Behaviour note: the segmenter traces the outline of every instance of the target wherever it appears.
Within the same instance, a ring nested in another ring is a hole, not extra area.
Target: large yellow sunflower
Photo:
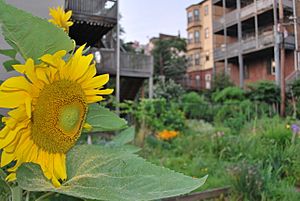
[[[8,165],[11,161],[16,161],[15,165],[7,170],[10,172],[7,178],[10,182],[16,179],[16,171],[22,163],[30,162],[39,164],[45,176],[57,187],[67,178],[65,160],[66,162],[66,153],[73,147],[80,135],[83,127],[87,111],[87,104],[94,103],[103,100],[102,95],[112,94],[113,89],[103,89],[103,85],[107,83],[109,79],[109,75],[107,74],[96,76],[96,69],[95,64],[90,64],[93,58],[92,54],[85,56],[81,55],[85,46],[81,46],[69,60],[65,61],[62,58],[66,55],[66,51],[59,51],[52,55],[48,54],[41,57],[41,64],[35,65],[33,59],[28,59],[24,65],[13,65],[15,70],[26,76],[11,77],[0,85],[0,107],[12,109],[2,121],[5,123],[5,127],[0,131],[0,149],[2,149],[1,162],[1,167]]]
[[[62,7],[58,7],[56,8],[49,8],[49,15],[52,16],[53,19],[49,19],[49,23],[50,22],[57,26],[61,28],[66,32],[68,33],[69,31],[69,27],[73,25],[73,22],[71,21],[69,21],[72,15],[72,11],[65,12],[63,8]]]

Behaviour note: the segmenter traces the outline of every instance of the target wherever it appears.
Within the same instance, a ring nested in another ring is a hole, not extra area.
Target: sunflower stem
[[[38,198],[37,200],[36,198],[36,201],[40,201],[44,200],[54,194],[54,192],[50,192],[46,193]]]
[[[15,186],[11,188],[12,194],[12,201],[22,201],[22,195],[23,191],[22,188],[19,187],[19,186]]]

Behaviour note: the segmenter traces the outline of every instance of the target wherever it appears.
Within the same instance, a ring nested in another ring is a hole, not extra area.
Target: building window
[[[209,8],[207,4],[204,8],[204,14],[206,17],[209,13]]]
[[[200,19],[199,11],[200,10],[196,9],[194,11],[194,19],[195,21],[199,21]]]
[[[209,38],[209,29],[207,27],[205,30],[205,38]]]
[[[188,19],[188,23],[191,23],[193,19],[193,16],[192,12],[188,12],[188,17],[187,15]]]
[[[188,56],[188,66],[193,66],[193,55],[189,55],[191,56]]]
[[[274,59],[270,60],[272,61],[271,64],[271,74],[274,75],[276,74],[276,65]]]
[[[195,77],[196,83],[196,87],[199,88],[200,88],[200,75],[196,75]]]
[[[207,89],[211,89],[211,75],[210,74],[206,74],[205,77],[205,88]]]
[[[197,53],[195,55],[195,65],[200,65],[200,55],[201,54]]]
[[[274,59],[270,59],[266,61],[267,73],[269,75],[275,75],[276,73],[276,65]]]
[[[193,33],[189,33],[188,36],[188,44],[192,44],[193,42]]]
[[[207,52],[205,57],[206,61],[209,61],[210,60],[210,56],[208,52]]]
[[[199,31],[195,31],[194,33],[194,37],[195,43],[199,43],[200,41],[200,32]]]

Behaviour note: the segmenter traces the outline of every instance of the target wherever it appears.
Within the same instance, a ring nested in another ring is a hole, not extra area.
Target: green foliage
[[[172,171],[167,169],[155,166],[145,161],[132,153],[124,152],[124,150],[113,149],[109,149],[98,146],[86,145],[84,146],[78,146],[72,149],[68,154],[67,160],[68,168],[68,180],[59,188],[54,188],[51,183],[44,178],[40,169],[37,165],[31,164],[25,164],[17,171],[17,178],[18,182],[23,189],[30,191],[50,191],[87,199],[120,201],[118,200],[153,200],[187,193],[203,185],[207,177],[200,179],[194,179]]]
[[[153,91],[154,91],[153,97],[158,99],[163,98],[167,100],[178,100],[185,92],[185,91],[181,85],[174,82],[176,81],[169,79],[166,80],[160,79],[155,83]]]
[[[299,98],[300,98],[300,79],[298,79],[294,80],[289,86],[291,92],[292,91],[294,97]]]
[[[46,20],[35,17],[30,14],[4,3],[3,1],[0,1],[0,23],[2,30],[5,39],[12,48],[19,53],[25,59],[31,58],[37,61],[42,55],[47,54],[52,54],[59,50],[66,50],[67,52],[73,49],[74,46],[71,40],[64,31],[51,24]],[[15,52],[2,51],[2,53],[10,57],[15,56]]]
[[[185,127],[185,118],[184,114],[180,109],[179,104],[174,101],[168,101],[165,99],[144,99],[137,103],[129,102],[126,104],[122,104],[121,106],[126,114],[132,115],[136,121],[140,123],[144,122],[148,127],[154,131],[161,131],[165,129],[170,130],[182,131]]]
[[[231,169],[232,178],[232,182],[234,191],[238,192],[239,195],[243,197],[243,200],[247,200],[252,201],[262,200],[263,193],[265,190],[265,184],[266,186],[264,179],[263,174],[260,170],[260,168],[254,165],[248,164],[244,162],[242,162],[242,163],[238,165]]]
[[[166,76],[167,79],[171,78],[172,79],[182,78],[181,77],[186,71],[187,62],[185,58],[185,56],[182,56],[178,53],[187,51],[186,50],[186,42],[184,39],[178,38],[174,38],[172,39],[159,39],[155,42],[155,46],[153,50],[152,49],[152,54],[154,58],[154,73],[155,75]]]
[[[222,103],[236,101],[241,101],[245,99],[245,93],[241,88],[237,87],[228,87],[222,90],[223,91],[218,91],[213,94],[213,98],[214,102]]]
[[[212,85],[212,90],[213,92],[218,91],[220,91],[228,87],[234,86],[233,82],[230,80],[230,76],[224,73],[225,72],[221,72],[217,74],[216,74],[213,80]]]
[[[250,99],[254,101],[263,102],[270,104],[277,103],[281,102],[280,101],[280,90],[278,86],[273,82],[267,81],[260,81],[249,85],[248,87],[249,89],[248,94]]]
[[[9,200],[10,195],[11,191],[11,189],[7,182],[5,180],[6,176],[7,176],[3,170],[1,168],[0,170],[0,200],[7,201],[5,200]]]
[[[127,127],[127,122],[123,119],[119,118],[116,114],[103,107],[98,104],[94,103],[96,104],[91,104],[88,109],[87,117],[86,118],[86,122],[92,126],[92,130],[88,131],[91,132],[95,132],[112,131],[121,130]]]
[[[207,101],[206,101],[204,96],[200,96],[198,93],[194,92],[189,92],[191,93],[184,94],[182,97],[182,103],[183,111],[184,111],[187,118],[192,119],[202,119],[207,121],[211,121],[212,119],[213,114],[213,109]]]

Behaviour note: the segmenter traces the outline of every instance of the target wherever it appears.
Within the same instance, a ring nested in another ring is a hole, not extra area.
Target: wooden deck
[[[121,52],[120,55],[120,76],[124,77],[128,77],[147,78],[151,77],[153,73],[153,57],[151,56],[140,54],[135,54],[131,53]],[[98,72],[103,73],[108,73],[112,75],[116,75],[116,55],[114,50],[112,49],[102,49],[92,48],[91,51],[94,55],[96,51],[99,51],[101,55],[101,62],[97,64],[97,68]]]

